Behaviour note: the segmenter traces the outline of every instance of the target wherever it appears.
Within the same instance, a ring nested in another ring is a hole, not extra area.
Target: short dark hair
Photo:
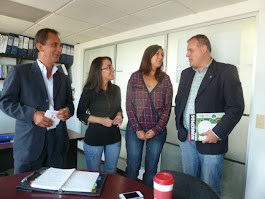
[[[148,47],[144,52],[141,63],[139,70],[140,71],[144,74],[149,74],[152,68],[151,62],[151,58],[156,54],[159,49],[164,49],[161,46],[157,45],[152,45]],[[163,79],[165,75],[165,72],[162,71],[163,66],[163,62],[162,64],[157,70],[155,74],[156,80],[159,82],[161,82]]]
[[[35,38],[35,48],[37,43],[42,43],[40,44],[45,45],[46,42],[48,38],[48,33],[52,33],[57,35],[57,37],[59,33],[56,30],[48,28],[43,28],[45,29],[41,29],[36,33]],[[39,52],[39,51],[36,47],[36,51]]]
[[[191,41],[192,39],[196,39],[198,42],[198,46],[200,47],[204,45],[206,45],[208,50],[209,50],[210,53],[211,51],[211,45],[209,40],[207,36],[202,34],[197,34],[199,35],[196,35],[190,38],[187,42]]]
[[[94,90],[97,95],[101,87],[101,77],[103,60],[108,59],[112,64],[112,61],[110,57],[105,56],[103,57],[98,57],[93,60],[91,64],[89,72],[88,77],[84,86],[85,89]],[[111,84],[111,83],[109,80],[108,87],[108,91]]]

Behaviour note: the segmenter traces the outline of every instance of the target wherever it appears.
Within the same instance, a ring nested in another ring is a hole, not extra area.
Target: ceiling
[[[216,8],[226,6],[232,4],[241,2],[247,0],[0,0],[0,33],[10,33],[21,34],[27,36],[34,37],[38,30],[46,27],[53,28],[60,32],[61,42],[69,44],[77,44],[112,35],[122,32],[142,27],[148,25],[181,17]]]

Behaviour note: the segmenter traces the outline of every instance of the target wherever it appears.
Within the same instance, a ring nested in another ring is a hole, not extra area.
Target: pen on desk
[[[29,179],[34,173],[34,172],[30,174],[21,180],[21,183],[23,183]]]

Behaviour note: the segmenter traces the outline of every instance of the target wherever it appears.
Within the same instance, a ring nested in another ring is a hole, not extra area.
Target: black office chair
[[[167,172],[172,174],[175,181],[174,184],[173,191],[173,195],[172,199],[220,199],[220,196],[208,185],[201,180],[195,177],[185,174],[181,172],[166,170],[162,172]]]

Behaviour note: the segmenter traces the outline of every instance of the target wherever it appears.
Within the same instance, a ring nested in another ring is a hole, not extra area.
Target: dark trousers
[[[66,154],[61,152],[57,151],[56,144],[57,146],[57,142],[60,142],[60,140],[56,140],[55,137],[55,130],[51,130],[46,132],[45,143],[43,149],[43,150],[40,156],[37,160],[31,161],[24,160],[14,159],[14,174],[16,174],[30,171],[34,171],[39,169],[42,167],[48,167],[63,168],[63,164],[65,159]]]

